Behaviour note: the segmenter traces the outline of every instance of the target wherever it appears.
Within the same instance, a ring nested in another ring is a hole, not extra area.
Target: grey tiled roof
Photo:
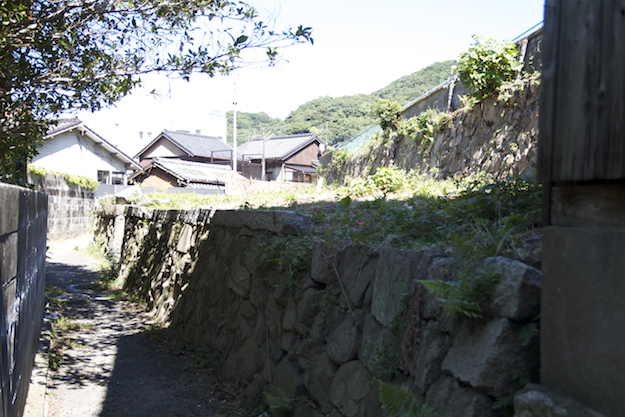
[[[274,159],[281,160],[286,158],[305,147],[309,144],[316,140],[323,144],[323,142],[315,133],[301,134],[271,137],[265,140],[265,159]],[[239,159],[243,158],[247,160],[254,159],[261,159],[263,151],[263,141],[261,137],[258,139],[253,139],[241,145],[237,150],[237,155]]]
[[[151,166],[157,166],[178,178],[191,183],[218,183],[222,184],[233,178],[240,179],[246,179],[238,173],[235,173],[229,165],[220,165],[186,161],[156,157],[151,162]]]
[[[83,122],[78,118],[68,118],[64,119],[58,119],[56,125],[49,128],[46,135],[53,135],[53,134],[81,124]]]
[[[223,141],[218,137],[207,136],[178,131],[163,130],[162,134],[185,151],[191,156],[196,156],[211,157],[211,153],[213,157],[227,158],[231,158],[231,153],[232,147]]]

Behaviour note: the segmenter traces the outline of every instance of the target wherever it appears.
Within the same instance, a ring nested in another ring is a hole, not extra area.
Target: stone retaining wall
[[[67,183],[63,177],[55,174],[47,173],[45,177],[29,174],[29,183],[34,185],[36,189],[48,195],[48,237],[51,241],[64,240],[90,233],[93,220],[92,214],[95,202],[93,190]]]
[[[1,389],[0,402],[0,417],[9,417],[22,415],[29,386],[31,372],[42,322],[44,307],[46,244],[46,225],[48,202],[46,194],[24,188],[0,183],[0,385]]]
[[[333,166],[326,157],[323,173],[328,182],[344,182],[346,178],[363,178],[374,173],[378,167],[386,167],[393,164],[407,171],[412,170],[438,178],[444,178],[454,175],[478,174],[482,172],[498,178],[505,178],[513,174],[534,177],[537,163],[537,149],[540,87],[540,80],[537,76],[517,82],[519,83],[508,91],[510,95],[506,100],[490,97],[477,104],[471,110],[459,110],[453,113],[453,119],[450,125],[440,131],[435,132],[433,143],[424,149],[411,137],[395,136],[386,142],[362,146],[343,166]]]
[[[297,405],[294,416],[381,416],[376,378],[407,384],[420,402],[433,408],[439,416],[497,416],[492,403],[519,390],[528,381],[536,381],[539,366],[538,343],[536,336],[524,345],[520,336],[539,312],[541,272],[515,260],[498,257],[486,261],[502,277],[495,289],[488,318],[478,321],[445,312],[437,299],[415,281],[422,279],[455,280],[454,259],[443,253],[415,252],[389,248],[350,247],[338,252],[328,251],[319,242],[313,251],[310,269],[293,284],[288,277],[261,273],[256,255],[264,239],[307,233],[311,226],[310,216],[284,211],[172,211],[125,207],[125,231],[120,270],[126,289],[145,298],[161,320],[169,321],[173,330],[198,347],[209,347],[221,363],[220,376],[240,382],[249,398],[262,397],[260,393],[278,387],[288,395],[307,398]],[[113,216],[101,217],[101,230],[113,227]]]

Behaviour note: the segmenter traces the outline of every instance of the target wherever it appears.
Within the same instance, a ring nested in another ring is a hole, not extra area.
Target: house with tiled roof
[[[264,173],[258,177],[273,181],[313,182],[317,179],[316,168],[325,148],[325,142],[313,133],[280,136],[275,136],[267,138],[254,138],[238,147],[237,154],[241,160],[260,166],[262,172],[264,164]]]
[[[104,184],[112,184],[125,185],[130,174],[141,169],[140,164],[117,147],[88,127],[79,118],[59,119],[56,125],[50,128],[44,138],[43,145],[38,148],[38,153],[29,164],[43,168],[49,171],[85,176]]]
[[[175,131],[165,130],[157,136],[134,157],[140,161],[142,166],[148,166],[155,157],[187,161],[226,165],[231,163],[233,149],[220,138],[218,137],[195,134],[183,131]]]
[[[245,178],[239,174],[234,172],[229,165],[222,165],[188,161],[169,158],[154,157],[146,167],[141,171],[136,172],[130,179],[133,183],[158,189],[166,189],[172,187],[186,187],[191,188],[214,189],[224,192],[228,183],[234,180],[245,180]]]

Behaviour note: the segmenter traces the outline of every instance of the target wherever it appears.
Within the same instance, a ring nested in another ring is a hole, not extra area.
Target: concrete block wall
[[[44,177],[29,174],[29,183],[34,185],[36,189],[48,195],[48,238],[52,241],[63,240],[89,233],[93,222],[93,211],[95,203],[93,190],[67,183],[63,177],[49,173]]]
[[[28,389],[32,367],[43,316],[44,306],[45,271],[48,198],[45,194],[24,188],[0,183],[0,349],[0,372],[1,396],[0,417],[9,417],[18,416],[22,413]]]

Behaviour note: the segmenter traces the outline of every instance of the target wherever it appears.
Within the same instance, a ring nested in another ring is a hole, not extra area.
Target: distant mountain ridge
[[[312,132],[316,133],[330,145],[336,145],[348,140],[371,124],[373,120],[369,115],[370,109],[380,98],[396,101],[403,105],[407,104],[441,83],[451,76],[454,59],[435,63],[412,74],[399,78],[387,86],[371,94],[356,94],[351,96],[333,97],[327,96],[318,98],[300,105],[297,109],[290,113],[284,121],[278,118],[273,118],[263,112],[255,113],[237,112],[237,139],[238,145],[247,141],[253,136],[262,135],[268,136],[272,134],[279,135]],[[232,144],[232,126],[233,112],[227,112],[228,123],[228,143]]]

